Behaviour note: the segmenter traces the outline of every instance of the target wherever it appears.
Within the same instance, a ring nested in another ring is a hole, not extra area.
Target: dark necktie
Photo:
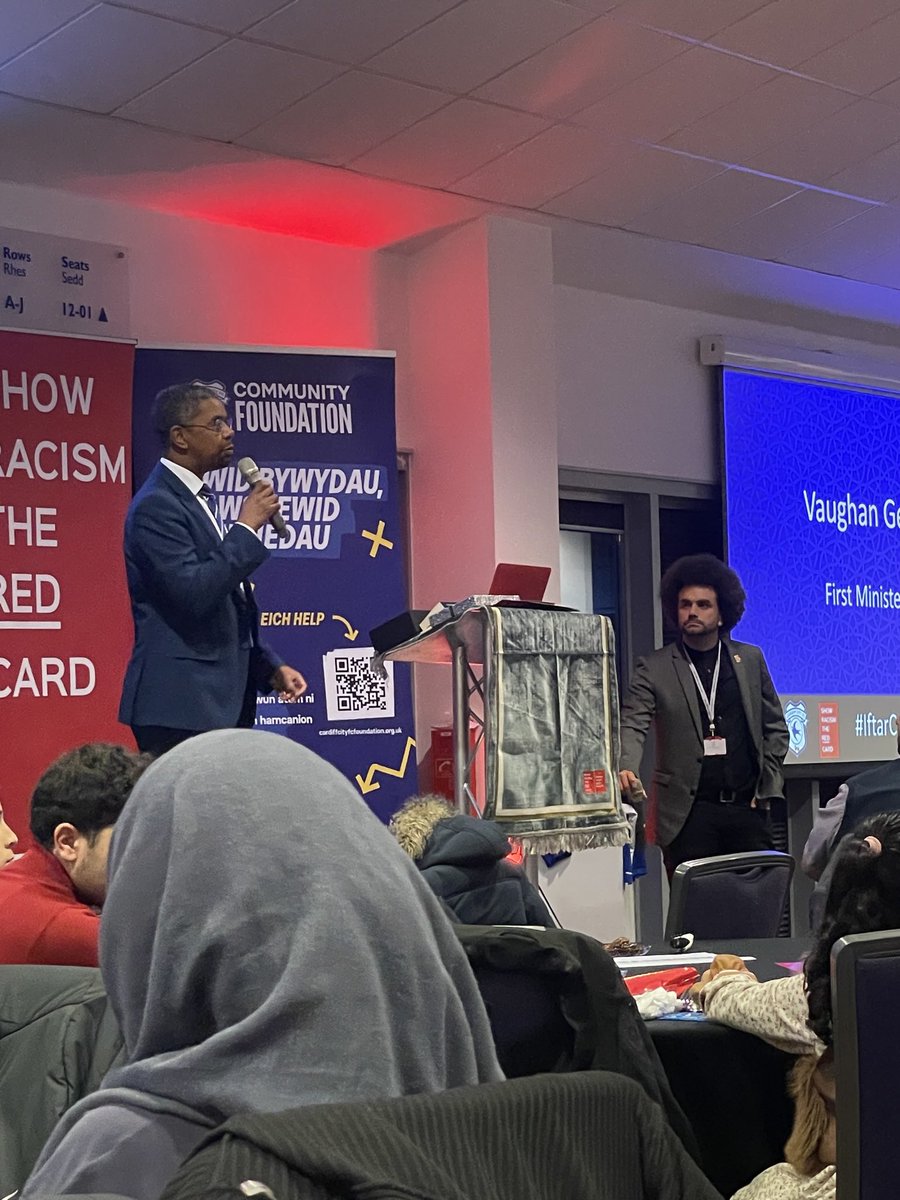
[[[205,483],[197,495],[203,500],[214,518],[220,534],[224,535],[216,495]],[[241,606],[246,605],[248,593],[246,582],[241,582],[236,590],[235,596]]]
[[[208,486],[204,484],[198,494],[214,517],[217,526],[221,535],[222,527],[219,512],[217,498]]]

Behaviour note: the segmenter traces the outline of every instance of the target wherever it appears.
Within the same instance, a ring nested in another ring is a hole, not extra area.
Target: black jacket
[[[435,1095],[416,1095],[382,1101],[309,1107],[276,1114],[249,1114],[229,1120],[186,1162],[164,1192],[161,1200],[216,1200],[248,1190],[251,1180],[261,1181],[280,1200],[324,1200],[366,1197],[370,1200],[485,1200],[520,1200],[525,1196],[540,1200],[722,1200],[684,1150],[659,1109],[634,1082],[610,1073],[590,1073],[546,1076],[459,1088]]]
[[[48,1138],[62,1114],[84,1096],[96,1089],[107,1071],[118,1064],[123,1054],[122,1039],[97,968],[37,965],[1,965],[0,970],[0,1196],[23,1186]]]
[[[517,866],[505,861],[510,849],[508,839],[495,823],[459,814],[437,822],[429,836],[417,865],[431,888],[439,898],[443,899],[461,922],[467,924],[498,924],[552,926],[553,920],[540,894]]]

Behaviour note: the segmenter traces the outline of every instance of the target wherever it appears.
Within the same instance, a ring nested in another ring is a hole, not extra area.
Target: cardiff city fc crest
[[[808,716],[805,703],[801,701],[795,702],[791,701],[785,705],[784,713],[789,735],[789,749],[795,756],[799,756],[805,748],[807,738],[806,731],[808,720]]]

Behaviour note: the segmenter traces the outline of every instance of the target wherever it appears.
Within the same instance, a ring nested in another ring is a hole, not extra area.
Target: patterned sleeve
[[[788,1163],[780,1163],[764,1171],[733,1196],[731,1200],[834,1200],[836,1193],[836,1179],[834,1166],[829,1166],[814,1176],[801,1176]]]
[[[703,987],[700,993],[700,1003],[710,1019],[755,1035],[778,1048],[792,1054],[821,1054],[823,1047],[807,1025],[808,1006],[802,973],[760,983],[747,971],[722,971]]]

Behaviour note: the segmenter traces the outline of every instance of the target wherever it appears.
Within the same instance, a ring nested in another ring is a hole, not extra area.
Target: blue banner
[[[262,639],[307,679],[308,691],[299,701],[284,704],[275,696],[260,696],[256,727],[288,735],[326,758],[351,780],[382,820],[418,789],[409,667],[389,664],[387,679],[372,673],[369,629],[407,608],[399,503],[394,408],[394,358],[390,356],[255,350],[139,349],[136,353],[133,420],[134,486],[138,489],[160,456],[161,446],[151,424],[150,411],[155,394],[171,384],[194,380],[222,383],[230,397],[229,410],[236,431],[233,465],[208,474],[226,528],[235,521],[248,489],[237,468],[238,458],[252,457],[279,496],[288,536],[281,541],[269,525],[259,534],[272,555],[254,575]]]

